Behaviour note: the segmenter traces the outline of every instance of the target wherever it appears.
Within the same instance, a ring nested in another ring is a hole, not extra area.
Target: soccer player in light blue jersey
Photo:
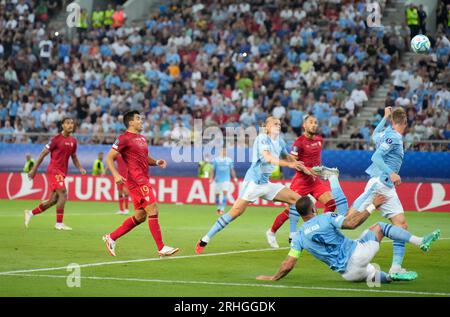
[[[223,216],[225,208],[227,204],[227,197],[231,190],[232,185],[230,181],[232,177],[236,185],[238,185],[238,182],[234,168],[233,161],[232,159],[226,156],[226,149],[225,147],[221,150],[221,154],[213,160],[212,164],[213,166],[210,176],[210,183],[214,184],[213,187],[215,192],[216,200],[217,213]]]
[[[392,272],[388,274],[378,270],[370,262],[379,250],[381,240],[385,236],[395,241],[408,242],[417,246],[426,253],[433,242],[439,239],[440,233],[439,228],[425,237],[418,237],[399,227],[382,222],[378,222],[362,233],[358,240],[351,240],[341,233],[340,229],[355,229],[365,221],[375,209],[383,205],[389,198],[376,193],[377,189],[375,185],[371,190],[372,198],[364,211],[360,212],[350,209],[346,216],[335,213],[329,213],[318,215],[313,202],[307,195],[297,201],[296,208],[304,222],[292,241],[290,252],[275,275],[271,276],[258,276],[257,280],[267,280],[276,281],[287,275],[295,266],[301,254],[302,250],[306,250],[316,258],[326,264],[330,269],[341,274],[345,280],[354,282],[361,281],[387,283],[394,281],[407,281],[417,279],[417,272]]]
[[[270,116],[266,121],[264,130],[265,132],[258,135],[253,143],[252,164],[246,173],[242,188],[238,198],[229,212],[221,216],[211,228],[209,232],[197,243],[195,252],[198,254],[202,253],[204,248],[213,236],[223,229],[232,221],[243,214],[249,204],[260,198],[267,200],[284,202],[290,205],[295,203],[301,196],[280,183],[273,183],[269,182],[269,178],[273,170],[276,165],[304,171],[309,174],[310,172],[301,161],[297,161],[290,155],[286,149],[286,145],[280,136],[281,123],[279,119]]]
[[[371,159],[372,163],[365,172],[371,177],[366,186],[365,191],[354,203],[353,207],[358,211],[363,211],[370,204],[372,197],[364,195],[375,185],[378,187],[378,191],[388,199],[380,208],[383,216],[391,221],[391,223],[406,230],[408,228],[402,205],[398,197],[395,187],[401,184],[401,178],[398,174],[402,164],[404,154],[403,149],[403,135],[407,126],[407,119],[405,111],[401,108],[393,109],[387,106],[384,117],[373,132],[372,139],[376,146],[376,150]],[[393,248],[393,258],[391,267],[389,272],[404,272],[402,265],[405,253],[405,241],[394,241]],[[385,124],[389,120],[392,124],[385,128]]]

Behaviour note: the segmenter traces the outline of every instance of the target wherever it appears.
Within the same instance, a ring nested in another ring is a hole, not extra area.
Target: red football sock
[[[276,233],[279,229],[289,218],[289,209],[287,208],[280,213],[279,213],[275,219],[271,229],[273,233]]]
[[[64,209],[62,208],[57,208],[56,213],[56,222],[58,223],[62,223],[63,221],[64,213]]]
[[[129,198],[129,196],[126,196],[124,197],[125,209],[128,210]]]
[[[164,246],[164,244],[162,240],[162,236],[158,220],[158,216],[156,215],[152,216],[149,216],[149,220],[148,222],[150,231],[157,246],[159,252]]]
[[[32,214],[35,215],[39,214],[40,213],[41,213],[47,209],[47,207],[46,209],[42,203],[37,206],[39,207],[37,207],[32,210]]]
[[[122,225],[115,230],[115,231],[110,234],[111,239],[115,241],[117,239],[127,233],[135,227],[140,224],[134,217],[134,216],[127,218],[122,224]]]
[[[124,210],[123,207],[124,198],[123,197],[119,197],[119,207],[120,209],[118,210],[123,211]]]
[[[333,212],[334,212],[336,208],[336,204],[334,199],[332,199],[327,202],[326,202],[324,210],[324,213]]]

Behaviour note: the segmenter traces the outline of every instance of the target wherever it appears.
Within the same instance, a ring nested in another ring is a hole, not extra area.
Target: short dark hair
[[[133,121],[134,117],[137,113],[138,116],[140,113],[138,111],[134,110],[133,111],[129,111],[124,114],[124,116],[123,121],[126,128],[130,127],[129,126],[129,122],[132,121]]]
[[[305,216],[310,213],[314,205],[313,201],[307,196],[302,196],[304,197],[299,198],[296,203],[296,208],[300,216]]]
[[[68,120],[73,120],[73,118],[71,117],[64,117],[61,121],[61,125],[62,125]]]

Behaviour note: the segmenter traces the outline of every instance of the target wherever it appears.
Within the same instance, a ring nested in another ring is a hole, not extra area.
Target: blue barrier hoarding
[[[430,179],[450,180],[450,152],[405,152],[404,161],[400,174],[403,178],[425,180]],[[345,150],[324,150],[322,154],[323,164],[332,167],[338,167],[342,178],[366,178],[365,170],[370,164],[373,151]],[[158,159],[165,159],[168,163],[168,169],[151,168],[151,174],[157,176],[196,176],[198,163],[201,158],[202,149],[193,148],[187,156],[191,162],[174,162],[177,158],[172,147],[150,146],[150,155]],[[10,144],[0,143],[0,172],[12,172],[21,171],[25,163],[25,154],[30,153],[36,160],[45,145],[39,144]],[[78,156],[82,165],[90,172],[94,161],[100,151],[106,153],[111,149],[111,145],[78,145]],[[228,153],[235,161],[235,168],[239,177],[243,177],[250,164],[252,150],[240,148],[241,149],[230,149]],[[50,159],[46,157],[39,171],[45,171]],[[283,170],[285,178],[290,178],[294,172],[288,169]],[[69,166],[69,173],[78,173],[71,162]],[[203,148],[205,154],[209,149]]]

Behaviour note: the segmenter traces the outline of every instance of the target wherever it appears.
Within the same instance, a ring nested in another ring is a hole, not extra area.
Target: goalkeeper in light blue
[[[373,195],[367,195],[371,187],[376,184],[378,187],[378,191],[386,197],[386,202],[380,208],[383,217],[389,219],[391,223],[406,230],[408,227],[405,217],[403,208],[396,191],[395,187],[401,184],[401,178],[398,174],[402,164],[404,154],[403,149],[403,135],[407,127],[407,117],[405,111],[401,108],[393,109],[387,106],[384,117],[373,132],[372,139],[376,146],[376,150],[371,159],[372,163],[365,172],[371,177],[365,188],[365,192],[355,201],[353,207],[360,212],[364,211],[371,202]],[[393,273],[398,272],[406,272],[402,265],[405,253],[405,242],[401,240],[394,240],[392,265],[389,272]],[[385,127],[387,120],[391,121],[391,126]]]
[[[409,281],[417,278],[417,272],[392,272],[386,273],[377,269],[374,265],[370,263],[380,248],[380,243],[383,237],[387,237],[395,241],[407,242],[419,247],[424,252],[429,251],[431,244],[440,238],[440,230],[438,229],[423,237],[414,236],[409,232],[400,227],[382,222],[375,223],[356,240],[350,239],[341,233],[340,229],[354,229],[360,226],[370,215],[373,211],[387,202],[389,198],[376,193],[378,189],[375,183],[368,191],[371,197],[370,203],[363,211],[359,212],[351,208],[345,217],[336,213],[329,213],[318,215],[312,200],[306,196],[299,199],[296,204],[296,208],[304,222],[292,241],[290,252],[275,275],[271,276],[258,276],[257,279],[275,281],[284,277],[294,268],[303,250],[306,250],[316,258],[324,263],[332,270],[342,275],[345,280],[354,282],[365,281],[369,283],[389,283],[393,281]]]
[[[220,155],[214,159],[212,163],[213,167],[210,176],[210,182],[215,192],[217,213],[223,216],[227,203],[227,198],[228,194],[232,192],[231,183],[231,177],[232,177],[236,186],[238,185],[238,182],[234,168],[233,161],[231,158],[226,156],[226,148],[224,147],[221,151]]]

